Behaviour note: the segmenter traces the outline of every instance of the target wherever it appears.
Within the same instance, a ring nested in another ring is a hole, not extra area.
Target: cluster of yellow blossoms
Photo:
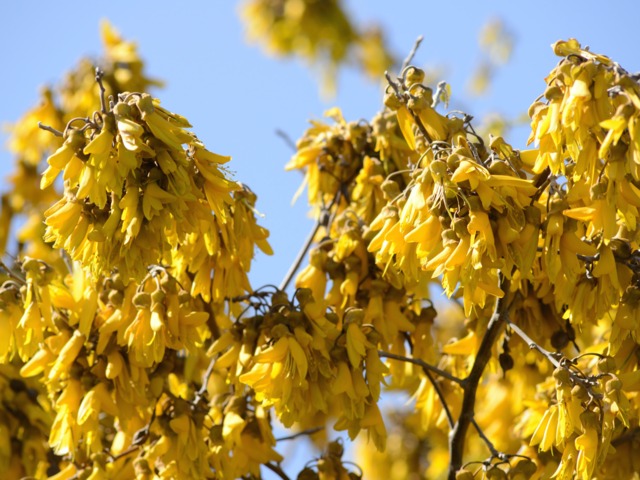
[[[370,78],[378,80],[394,61],[386,46],[380,28],[375,26],[360,32],[345,12],[341,0],[249,0],[243,5],[242,12],[250,39],[261,43],[269,53],[284,56],[297,55],[307,60],[312,64],[318,64],[328,87],[333,90],[337,67],[347,62],[357,63]]]
[[[2,243],[18,257],[0,266],[0,476],[7,478],[99,479],[108,478],[236,478],[250,474],[258,476],[261,464],[282,459],[275,451],[268,412],[240,397],[231,402],[228,386],[207,367],[206,348],[230,322],[229,315],[240,306],[224,302],[251,290],[247,276],[256,245],[269,254],[268,232],[257,224],[254,207],[256,198],[249,188],[230,179],[222,164],[230,159],[208,151],[188,129],[188,120],[163,108],[148,93],[138,93],[154,83],[142,75],[143,66],[132,43],[124,41],[105,23],[102,31],[107,53],[98,75],[87,59],[67,77],[59,90],[46,90],[43,104],[27,114],[14,130],[10,146],[17,155],[17,173],[10,178],[13,190],[2,198],[3,235],[25,215],[28,221],[20,229],[17,245]]]
[[[11,193],[2,196],[2,251],[15,247],[16,259],[0,265],[0,474],[3,478],[80,479],[259,478],[264,467],[283,475],[271,418],[309,434],[331,423],[354,439],[364,430],[380,452],[387,442],[381,387],[412,395],[412,412],[402,413],[390,436],[396,444],[376,458],[363,451],[361,463],[376,462],[380,474],[394,479],[393,465],[402,458],[404,475],[467,479],[626,478],[639,470],[632,453],[639,431],[640,256],[636,231],[640,205],[640,83],[608,57],[594,54],[572,40],[553,46],[562,59],[547,79],[547,90],[531,108],[533,150],[516,151],[500,136],[483,140],[473,129],[469,115],[438,112],[439,94],[426,85],[423,71],[410,65],[396,78],[389,77],[384,109],[370,121],[347,122],[337,108],[327,112],[332,122],[312,122],[286,168],[302,170],[317,227],[309,245],[309,264],[298,273],[293,295],[274,287],[251,288],[247,276],[256,246],[269,254],[268,232],[256,223],[252,190],[231,179],[223,164],[230,159],[206,150],[184,117],[166,110],[146,90],[155,83],[146,77],[134,46],[105,25],[106,59],[97,74],[87,61],[68,77],[61,91],[46,90],[43,105],[30,112],[14,131],[11,147],[19,156]],[[350,44],[360,40],[335,3],[298,1],[253,2],[246,7],[259,32],[272,25],[276,50],[318,56],[327,48],[332,62],[342,61]],[[363,472],[345,460],[342,444],[330,441],[323,453],[300,472],[298,479],[362,478]],[[336,49],[314,39],[317,9],[336,19]],[[20,213],[27,217],[15,245],[8,245],[7,232]],[[430,301],[434,285],[454,300],[448,305]]]
[[[623,451],[631,447],[638,420],[637,390],[638,282],[636,222],[640,197],[637,125],[640,87],[636,79],[606,57],[589,52],[572,40],[555,44],[555,52],[564,58],[548,78],[544,99],[531,106],[533,150],[516,151],[500,137],[478,138],[467,115],[441,115],[436,109],[438,102],[419,69],[409,66],[396,80],[389,78],[384,111],[369,124],[345,122],[336,110],[329,113],[336,125],[313,124],[301,141],[289,167],[305,169],[310,201],[320,222],[308,266],[298,275],[297,286],[308,288],[336,313],[355,307],[365,311],[365,322],[379,334],[379,346],[388,357],[407,355],[434,364],[461,379],[470,373],[497,303],[507,302],[505,320],[508,326],[489,365],[492,372],[477,389],[476,426],[501,437],[493,440],[500,450],[527,457],[496,455],[458,473],[476,478],[545,478],[555,473],[558,478],[590,478],[597,473],[635,471],[609,444]],[[446,473],[448,440],[433,433],[452,427],[461,411],[465,382],[429,379],[417,366],[390,361],[391,384],[414,394],[421,424],[418,434],[428,439],[429,474],[435,478]],[[467,320],[462,339],[448,342],[437,335],[443,324],[424,305],[432,281],[439,281],[446,294],[460,300]],[[587,346],[589,355],[602,356],[606,371],[576,354]],[[495,396],[497,391],[512,392],[520,401],[504,403],[481,395]],[[474,439],[469,451],[481,456],[482,439]],[[511,375],[530,377],[529,383]],[[540,352],[529,350],[532,342]]]

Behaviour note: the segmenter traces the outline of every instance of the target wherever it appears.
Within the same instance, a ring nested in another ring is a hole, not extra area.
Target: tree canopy
[[[339,1],[253,0],[243,8],[250,35],[279,55],[299,55],[323,70],[329,90],[333,72],[348,61],[384,82],[383,109],[369,120],[348,120],[336,106],[303,132],[284,168],[299,171],[315,226],[284,281],[252,286],[248,275],[257,250],[273,254],[256,208],[256,194],[231,172],[232,160],[200,141],[187,118],[164,107],[154,91],[162,83],[149,76],[137,48],[106,22],[100,27],[105,51],[98,62],[84,59],[56,85],[43,89],[40,103],[13,126],[9,146],[16,161],[0,206],[0,477],[5,478],[93,479],[252,478],[344,479],[355,478],[543,479],[638,478],[640,461],[634,453],[640,441],[640,252],[637,223],[640,205],[640,83],[637,75],[570,38],[552,45],[558,62],[528,112],[530,135],[527,145],[512,146],[497,125],[482,132],[470,114],[447,109],[451,91],[412,63],[415,48],[398,68],[379,28],[364,30],[352,23]],[[509,35],[500,24],[491,24],[484,33],[487,56],[473,85],[480,94],[495,68],[509,58]],[[283,470],[284,442],[310,438],[317,449],[296,473]],[[357,446],[350,449],[336,434],[343,431]],[[395,401],[400,395],[412,400],[404,407]],[[290,432],[278,437],[277,423]]]

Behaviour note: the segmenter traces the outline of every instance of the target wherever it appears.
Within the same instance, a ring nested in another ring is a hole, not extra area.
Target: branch
[[[341,189],[339,189],[334,196],[329,206],[323,207],[321,212],[310,235],[307,238],[303,246],[299,252],[294,262],[291,266],[280,286],[278,290],[285,291],[299,268],[315,237],[318,231],[321,226],[327,226],[329,222],[329,212],[334,205],[340,201],[341,193]]]
[[[560,367],[561,363],[552,352],[550,352],[538,344],[533,340],[521,329],[507,318],[506,320],[508,327],[522,339],[528,345],[530,349],[534,349],[536,350],[548,359],[551,364],[556,368]]]
[[[307,435],[311,435],[320,431],[324,430],[325,426],[319,426],[321,427],[317,427],[304,430],[291,435],[277,438],[274,440],[277,442],[293,440],[301,436]]]
[[[280,285],[279,290],[285,291],[299,268],[307,253],[321,225],[321,221],[317,220],[313,229],[307,238],[297,256],[283,280]]]
[[[450,434],[449,448],[450,452],[449,480],[455,480],[457,471],[462,467],[463,454],[466,436],[469,426],[474,420],[474,411],[477,389],[484,370],[492,355],[492,349],[502,328],[507,320],[508,300],[511,281],[501,274],[500,288],[504,292],[504,296],[497,301],[495,311],[487,327],[470,373],[464,380],[462,384],[464,391],[461,412],[457,422]]]
[[[433,141],[427,131],[421,120],[417,114],[410,108],[406,107],[411,116],[421,133],[430,145]],[[396,95],[406,106],[406,102],[404,97],[400,91],[400,88],[397,83],[392,80],[388,72],[385,72],[385,77],[390,85],[391,85]]]
[[[207,369],[204,374],[203,378],[203,382],[200,389],[197,392],[191,405],[197,406],[206,394],[209,380],[213,372],[214,368],[217,358],[215,357],[211,359]]]
[[[296,144],[286,132],[280,129],[276,129],[275,134],[281,138],[294,152],[298,149],[297,148]]]
[[[277,474],[278,476],[284,480],[290,480],[290,479],[280,466],[274,463],[270,462],[264,464],[267,468]]]
[[[507,316],[506,321],[509,328],[528,344],[530,348],[536,350],[546,358],[556,368],[564,368],[569,372],[571,379],[574,383],[582,385],[589,393],[591,397],[597,399],[602,397],[602,394],[595,391],[593,387],[597,385],[597,377],[589,377],[580,372],[580,376],[569,367],[575,363],[561,354],[550,352],[538,344],[528,336],[525,332],[512,322],[511,322]]]
[[[419,359],[406,357],[388,352],[378,351],[379,357],[384,358],[388,358],[415,364],[440,376],[460,385],[464,387],[465,380],[456,377],[448,372],[423,361]]]
[[[421,35],[419,35],[416,40],[411,50],[408,55],[404,60],[402,64],[401,69],[400,71],[403,72],[409,65],[412,61],[417,52],[418,49],[424,37]]]
[[[438,397],[447,418],[449,429],[453,429],[455,423],[449,407],[446,401],[446,399],[440,385],[433,376],[431,372],[426,368],[422,367],[423,372],[428,379],[431,383]],[[410,349],[413,356],[413,344],[408,333],[407,332],[406,337]]]
[[[56,129],[50,126],[46,125],[41,122],[38,122],[38,127],[43,130],[48,131],[59,137],[63,137],[63,133]]]
[[[104,71],[98,67],[96,67],[95,72],[95,79],[99,87],[100,91],[100,97],[101,111],[103,114],[107,114],[107,109],[105,99],[105,93],[106,91],[103,82],[104,75]]]
[[[483,440],[490,452],[492,457],[501,458],[505,456],[497,450],[493,444],[484,433],[483,431],[475,419],[476,418],[472,418],[471,421],[481,439]]]
[[[454,427],[455,423],[452,415],[441,388],[439,384],[428,369],[424,367],[422,367],[425,374],[431,383],[437,395],[445,413],[451,431]]]

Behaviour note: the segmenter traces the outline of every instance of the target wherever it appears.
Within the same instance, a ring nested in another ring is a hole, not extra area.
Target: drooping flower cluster
[[[125,281],[141,279],[146,273],[146,266],[163,263],[174,266],[176,277],[181,278],[188,272],[197,274],[192,293],[220,302],[225,294],[238,295],[249,289],[246,275],[253,252],[246,248],[239,252],[235,236],[234,213],[245,214],[241,222],[246,222],[246,210],[236,207],[231,194],[242,187],[227,177],[221,165],[230,159],[208,151],[186,128],[190,126],[186,119],[164,109],[149,94],[128,93],[120,95],[110,111],[95,112],[92,120],[77,126],[69,124],[64,133],[65,143],[47,159],[48,167],[43,174],[41,186],[46,189],[62,171],[65,184],[65,195],[45,212],[46,240],[52,242],[55,248],[62,248],[98,276],[117,269]],[[258,227],[246,227],[247,239],[256,237],[267,252],[266,232]],[[249,258],[240,258],[240,253],[249,254]]]
[[[310,290],[302,288],[297,290],[293,301],[280,291],[270,294],[271,303],[262,295],[254,297],[255,314],[241,318],[212,344],[208,354],[218,357],[214,365],[239,389],[243,384],[252,388],[256,400],[266,408],[273,406],[280,421],[287,427],[316,418],[320,423],[329,416],[338,417],[334,428],[347,431],[353,439],[361,429],[366,429],[378,448],[384,448],[386,432],[377,404],[380,394],[380,385],[387,368],[378,358],[376,332],[372,327],[363,324],[364,312],[360,309],[350,309],[340,316],[323,308],[321,303],[315,301]]]
[[[26,113],[12,128],[8,146],[16,158],[15,170],[9,178],[12,194],[4,194],[0,214],[0,248],[5,251],[10,224],[15,216],[26,215],[28,220],[18,233],[18,240],[27,255],[43,258],[49,251],[42,241],[42,212],[58,198],[56,184],[44,189],[39,188],[43,160],[62,145],[63,139],[38,127],[43,124],[61,132],[70,120],[77,118],[89,118],[101,107],[94,75],[96,65],[105,73],[102,80],[106,98],[127,91],[147,92],[152,87],[162,85],[159,81],[149,78],[144,71],[144,63],[138,53],[135,43],[123,39],[109,23],[104,21],[101,26],[102,41],[104,46],[104,55],[98,59],[83,58],[73,70],[67,73],[64,82],[42,89],[40,104]]]
[[[368,76],[378,80],[394,61],[385,44],[382,32],[378,26],[360,31],[347,15],[340,0],[328,0],[321,2],[313,0],[250,0],[243,6],[242,13],[246,23],[249,38],[254,41],[259,41],[269,53],[284,56],[296,55],[304,58],[312,64],[319,64],[324,70],[323,77],[329,88],[333,89],[337,67],[349,61],[360,66]]]

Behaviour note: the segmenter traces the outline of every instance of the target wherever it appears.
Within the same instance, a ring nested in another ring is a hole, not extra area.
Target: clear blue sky
[[[340,73],[337,97],[327,100],[320,97],[316,75],[300,61],[268,59],[256,45],[246,45],[237,9],[241,2],[224,0],[170,2],[166,1],[52,2],[24,0],[3,2],[0,32],[0,58],[4,73],[0,77],[0,123],[12,122],[36,102],[39,85],[55,82],[83,56],[101,53],[98,26],[100,18],[108,18],[127,39],[136,39],[150,75],[166,81],[166,88],[156,92],[166,108],[186,116],[194,126],[194,130],[212,151],[234,157],[230,167],[237,172],[236,178],[250,186],[258,195],[258,209],[266,215],[262,223],[270,229],[274,257],[258,256],[252,272],[254,288],[266,283],[279,284],[313,223],[307,218],[304,197],[293,207],[289,204],[300,181],[299,174],[282,171],[292,152],[274,132],[280,128],[296,140],[307,126],[307,119],[320,117],[329,106],[339,105],[348,119],[370,118],[381,107],[381,87],[349,69]],[[420,34],[425,37],[414,64],[446,67],[444,79],[452,86],[453,100],[477,118],[492,110],[512,117],[526,111],[533,100],[544,91],[544,78],[557,61],[549,46],[557,40],[575,37],[594,51],[608,55],[632,72],[640,70],[637,37],[640,15],[640,2],[634,1],[481,1],[436,2],[397,0],[349,0],[347,5],[357,20],[381,23],[398,57],[404,57]],[[465,85],[478,60],[477,36],[482,25],[491,17],[500,17],[517,37],[512,61],[497,72],[489,96],[473,100],[465,95]],[[11,168],[12,158],[4,148],[0,153],[0,176],[4,179]],[[514,146],[524,148],[522,132],[514,138]],[[0,141],[6,143],[4,132]]]

